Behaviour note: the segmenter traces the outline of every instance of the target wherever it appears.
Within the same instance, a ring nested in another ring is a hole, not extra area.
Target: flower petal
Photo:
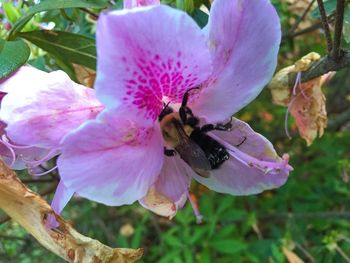
[[[73,196],[75,192],[65,186],[61,180],[58,185],[53,199],[51,205],[56,214],[60,214],[64,208]]]
[[[39,160],[48,154],[48,150],[42,148],[26,146],[23,147],[13,148],[10,141],[10,145],[4,137],[6,135],[5,131],[6,125],[4,122],[0,121],[0,155],[3,160],[11,169],[16,170],[22,170],[28,168],[27,163],[28,162]]]
[[[164,5],[109,12],[101,14],[97,26],[97,51],[99,59],[97,66],[97,78],[95,86],[98,98],[110,109],[122,104],[131,110],[135,110],[148,119],[155,120],[162,109],[165,97],[172,102],[180,102],[185,91],[190,88],[199,85],[209,77],[211,70],[211,61],[204,34],[193,20],[187,14]]]
[[[109,205],[118,205],[129,204],[145,196],[150,186],[155,182],[162,167],[164,153],[160,131],[158,126],[143,125],[125,111],[106,110],[95,120],[87,122],[69,135],[64,139],[63,144],[62,153],[58,160],[58,166],[61,178],[66,187],[74,191],[78,194],[88,199]]]
[[[212,170],[212,175],[208,178],[204,178],[194,174],[195,179],[209,188],[215,191],[223,193],[228,193],[234,195],[245,195],[256,194],[266,190],[279,187],[285,183],[292,168],[288,164],[288,157],[286,156],[282,159],[278,157],[270,142],[265,138],[259,134],[254,132],[247,124],[237,119],[233,119],[233,132],[220,132],[218,131],[210,133],[212,137],[225,146],[230,154],[230,159],[224,162],[219,169]]]
[[[274,8],[268,0],[215,0],[212,6],[210,16],[208,27],[207,29],[214,69],[213,75],[201,92],[200,96],[191,107],[194,113],[199,116],[205,118],[207,122],[220,122],[229,117],[254,99],[261,91],[271,78],[276,66],[277,60],[277,55],[281,37],[280,22],[277,14]]]
[[[160,4],[160,0],[124,0],[124,9],[129,9],[137,7],[152,5],[158,5]]]
[[[170,157],[165,156],[163,167],[157,180],[143,199],[139,200],[140,204],[146,208],[159,215],[172,218],[174,217],[178,209],[182,208],[187,199],[188,191],[192,178],[193,173],[190,167],[177,155]]]
[[[8,90],[8,94],[3,99],[1,105],[0,118],[8,124],[6,130],[9,138],[17,144],[30,145],[46,148],[57,147],[64,136],[71,130],[77,127],[85,121],[96,117],[103,107],[97,100],[94,95],[94,90],[85,87],[77,84],[70,80],[68,76],[63,72],[59,71],[48,73],[38,70],[32,67],[24,66],[19,69],[13,76],[1,84],[1,88]]]

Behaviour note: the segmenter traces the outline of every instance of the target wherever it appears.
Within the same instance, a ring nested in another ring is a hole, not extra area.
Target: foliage
[[[272,104],[270,91],[266,89],[256,100],[237,116],[248,122],[257,131],[271,140],[279,153],[289,152],[294,169],[286,185],[276,191],[269,191],[257,196],[233,197],[212,192],[194,183],[191,190],[197,197],[200,210],[204,218],[204,223],[197,225],[189,202],[172,220],[161,218],[136,205],[121,207],[108,207],[77,198],[64,210],[63,217],[70,220],[79,231],[112,247],[146,248],[142,262],[233,262],[287,262],[287,251],[294,253],[306,262],[350,262],[350,205],[348,201],[350,197],[349,178],[350,167],[349,154],[350,143],[349,118],[336,122],[350,106],[350,69],[343,69],[325,88],[328,112],[330,117],[329,127],[322,138],[317,139],[309,148],[297,134],[297,128],[291,119],[289,124],[293,138],[289,140],[284,133],[284,118],[286,109]],[[73,78],[78,79],[73,67],[74,62],[90,68],[95,67],[95,54],[93,39],[96,15],[103,7],[121,8],[121,1],[61,1],[47,0],[34,7],[34,1],[2,2],[3,15],[0,11],[0,58],[15,57],[5,53],[14,45],[28,45],[31,51],[29,63],[47,71],[61,68]],[[326,46],[321,30],[315,30],[309,33],[293,36],[299,30],[303,30],[318,22],[319,14],[314,7],[294,32],[290,31],[300,16],[300,11],[296,12],[297,8],[305,9],[310,1],[293,1],[273,0],[281,19],[284,35],[279,58],[279,69],[290,65],[302,56],[312,51],[325,54]],[[38,262],[62,262],[58,258],[41,247],[15,223],[9,221],[0,225],[0,262],[17,262],[21,263]],[[191,13],[201,27],[207,22],[207,15],[199,9],[201,3],[209,7],[208,1],[166,1]],[[23,46],[20,53],[16,54],[15,67],[0,68],[0,76],[8,75],[19,65],[25,62],[28,48]],[[346,6],[343,42],[345,47],[349,41],[350,7]],[[30,187],[36,190],[45,190],[56,180],[52,178],[52,182],[30,183]],[[324,1],[329,15],[335,10],[336,1]],[[307,2],[303,7],[296,6],[298,2]],[[54,28],[54,32],[37,30]],[[27,174],[21,174],[22,179],[28,179]],[[82,50],[79,45],[86,46]]]

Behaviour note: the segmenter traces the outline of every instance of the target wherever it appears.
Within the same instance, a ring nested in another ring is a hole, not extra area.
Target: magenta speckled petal
[[[102,112],[97,119],[86,123],[75,131],[71,133],[64,139],[63,144],[62,153],[58,160],[58,165],[61,178],[65,186],[82,196],[91,200],[108,205],[118,205],[129,204],[145,196],[149,188],[157,179],[163,163],[163,147],[161,134],[158,126],[145,126],[127,112],[123,111],[113,111],[110,110]]]
[[[85,121],[89,119],[93,119],[103,108],[101,104],[95,97],[94,90],[75,83],[69,79],[68,75],[61,71],[47,73],[28,66],[23,66],[17,72],[0,85],[9,93],[2,99],[0,115],[1,120],[7,123],[6,131],[8,136],[14,143],[24,145],[31,145],[46,148],[50,148],[57,147],[64,136],[71,130],[77,127]]]
[[[199,28],[192,18],[183,12],[163,5],[102,13],[99,18],[97,28],[97,51],[98,55],[96,87],[97,96],[109,109],[122,105],[137,112],[145,118],[155,120],[162,109],[164,100],[175,102],[180,102],[186,90],[202,83],[209,77],[211,70],[211,60],[204,33]]]
[[[220,168],[212,171],[210,178],[205,178],[195,175],[194,178],[202,184],[215,191],[235,195],[245,195],[256,194],[269,189],[277,188],[284,184],[288,178],[289,172],[293,169],[288,164],[288,156],[284,156],[282,159],[277,155],[270,142],[265,138],[259,134],[254,132],[247,124],[234,118],[233,123],[233,130],[230,132],[217,132],[210,133],[212,137],[224,145],[230,154],[230,159],[223,163]]]
[[[192,108],[193,112],[199,116],[205,118],[207,122],[213,123],[222,121],[232,115],[254,99],[261,91],[271,78],[274,72],[277,61],[277,57],[281,36],[280,22],[277,13],[269,0],[215,0],[212,6],[208,26],[205,31],[208,33],[209,42],[213,63],[213,73],[210,79],[206,82],[198,99],[193,103]]]

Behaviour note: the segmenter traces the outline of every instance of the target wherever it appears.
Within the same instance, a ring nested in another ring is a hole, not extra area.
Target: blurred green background
[[[284,130],[284,119],[287,108],[271,104],[271,92],[266,88],[259,97],[236,116],[248,122],[254,129],[272,141],[279,155],[287,152],[290,156],[290,164],[295,168],[285,186],[273,191],[268,191],[256,196],[236,197],[215,193],[193,182],[192,191],[198,201],[199,208],[204,220],[202,224],[197,224],[189,201],[173,220],[159,217],[137,205],[118,207],[108,207],[78,198],[73,199],[64,211],[63,217],[69,220],[77,230],[112,247],[144,248],[145,252],[141,262],[179,263],[184,262],[217,262],[221,263],[230,262],[350,262],[350,185],[349,181],[350,161],[350,69],[343,69],[323,89],[327,98],[327,109],[329,117],[329,125],[323,137],[318,139],[309,147],[299,136],[292,117],[289,118],[289,126],[292,139],[288,139]],[[313,50],[325,55],[325,40],[319,25],[310,31],[313,25],[319,24],[319,16],[315,4],[299,24],[299,19],[312,1],[274,0],[273,2],[280,16],[284,34],[279,57],[279,69],[292,64],[296,60]],[[7,219],[0,210],[0,263],[64,262],[43,248],[17,224]],[[39,14],[25,27],[26,32],[42,27],[93,36],[95,28],[95,20],[85,12],[79,9],[50,10]],[[11,27],[34,2],[30,1],[14,1],[1,4],[0,14],[1,28],[0,37],[4,37]],[[48,71],[61,68],[75,78],[73,68],[53,54],[47,53],[30,43],[31,52],[30,63],[37,67]],[[195,1],[178,0],[166,2],[186,10],[203,26],[206,22],[206,15],[197,8],[202,4],[208,5],[208,1]],[[21,173],[21,177],[34,191],[51,193],[45,196],[49,202],[52,197],[52,190],[57,178],[54,174],[44,182],[32,182],[27,174]],[[347,48],[349,39],[350,9],[347,5],[345,17],[343,46]],[[331,18],[335,8],[335,1],[325,1],[327,11]],[[114,8],[121,8],[121,2],[111,3]],[[293,261],[293,257],[298,257],[301,261]]]

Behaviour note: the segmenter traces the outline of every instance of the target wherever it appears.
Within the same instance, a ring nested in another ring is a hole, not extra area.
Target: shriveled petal
[[[188,191],[191,181],[193,173],[190,168],[178,155],[170,157],[165,157],[163,167],[157,180],[144,198],[139,201],[141,205],[159,215],[172,218],[174,217],[178,209],[182,208],[187,199]]]
[[[124,8],[127,9],[138,7],[152,5],[158,5],[160,4],[160,0],[124,0]]]
[[[215,191],[223,193],[228,193],[234,195],[245,195],[256,194],[266,190],[279,187],[285,183],[292,168],[288,164],[288,157],[284,155],[283,160],[277,155],[270,142],[265,138],[259,134],[254,132],[247,124],[234,118],[232,132],[220,132],[218,131],[210,133],[212,137],[225,146],[230,154],[229,160],[225,161],[219,169],[212,170],[210,178],[204,178],[194,174],[195,179],[209,188]]]
[[[158,125],[154,126],[145,126],[136,119],[130,116],[128,112],[120,111],[105,111],[95,120],[89,121],[67,136],[63,142],[62,154],[58,159],[58,166],[61,178],[65,186],[82,196],[91,200],[108,205],[118,205],[129,204],[145,196],[150,187],[156,180],[163,164],[163,151],[162,139]]]
[[[209,77],[211,70],[211,61],[204,34],[193,20],[185,13],[167,6],[160,5],[112,12],[101,14],[97,26],[97,51],[99,59],[97,65],[97,78],[95,86],[98,98],[110,109],[122,104],[132,110],[138,111],[146,118],[155,120],[162,109],[165,98],[173,103],[181,101],[183,94],[187,89],[199,85]]]
[[[28,66],[23,66],[13,76],[0,85],[9,92],[2,101],[0,115],[1,120],[7,123],[6,133],[9,138],[17,144],[30,145],[46,148],[57,147],[64,136],[70,131],[89,119],[93,119],[101,111],[103,107],[100,102],[96,99],[93,90],[77,84],[70,80],[66,73],[59,71],[47,73]]]
[[[195,114],[204,118],[211,123],[219,122],[229,117],[254,99],[261,91],[271,78],[276,66],[278,49],[280,44],[281,34],[279,18],[274,8],[268,0],[215,0],[212,6],[207,30],[213,63],[214,69],[212,76],[204,86],[199,98],[194,103],[191,107]]]

